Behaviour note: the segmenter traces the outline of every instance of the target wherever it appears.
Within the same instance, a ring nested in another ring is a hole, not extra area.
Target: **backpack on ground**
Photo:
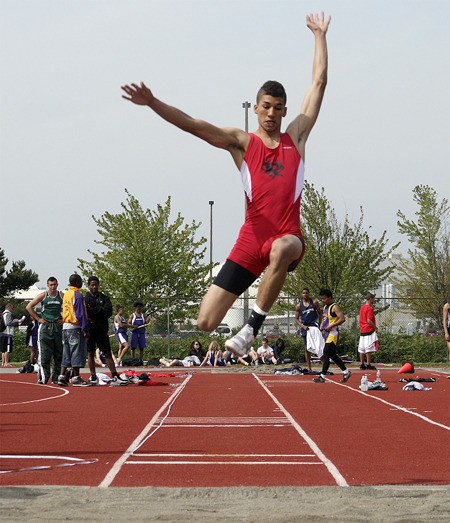
[[[144,362],[143,361],[141,358],[127,358],[122,360],[122,366],[142,366]]]

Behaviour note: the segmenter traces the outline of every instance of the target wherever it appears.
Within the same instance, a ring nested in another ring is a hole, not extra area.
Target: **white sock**
[[[253,309],[256,313],[261,315],[266,316],[268,315],[268,312],[262,310],[259,306],[255,304],[253,307]]]

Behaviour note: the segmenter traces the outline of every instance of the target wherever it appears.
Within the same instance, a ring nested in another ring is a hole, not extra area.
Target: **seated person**
[[[262,346],[258,348],[256,352],[258,359],[258,363],[264,363],[262,364],[272,363],[276,364],[277,360],[275,357],[273,348],[269,346],[268,339],[264,337],[262,341]]]
[[[202,348],[202,345],[198,340],[194,340],[191,344],[189,349],[188,356],[195,356],[202,362],[205,356],[205,352]]]
[[[281,353],[284,351],[285,347],[285,343],[283,339],[282,338],[278,338],[274,346],[272,347],[275,359],[276,359],[275,363],[280,363],[281,361]]]
[[[227,365],[230,364],[242,364],[246,366],[253,365],[258,365],[258,357],[256,352],[252,346],[249,351],[246,355],[242,357],[238,357],[226,349],[223,354],[223,357]]]
[[[178,366],[189,367],[200,366],[201,362],[197,356],[193,355],[189,356],[189,355],[183,359],[176,359],[168,360],[163,357],[159,360],[162,365],[169,367]]]
[[[106,359],[104,354],[97,346],[94,357],[95,363],[95,364],[100,367],[106,367]],[[115,364],[115,365],[119,364],[115,356],[111,350],[111,354]]]
[[[209,345],[207,353],[200,366],[208,365],[216,367],[219,366],[226,366],[226,363],[223,357],[223,354],[217,341],[213,340]]]

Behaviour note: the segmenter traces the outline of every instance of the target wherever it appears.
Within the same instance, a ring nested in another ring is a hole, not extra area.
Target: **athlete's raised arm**
[[[193,118],[177,108],[167,104],[155,97],[150,89],[142,82],[138,85],[133,83],[122,86],[121,88],[126,94],[121,97],[136,104],[149,107],[162,118],[184,131],[194,135],[214,146],[220,148],[227,150],[231,153],[237,164],[238,159],[244,155],[249,139],[248,134],[239,129],[233,128],[219,128],[205,121]]]
[[[306,23],[308,28],[313,32],[315,40],[315,46],[313,66],[312,82],[311,86],[306,94],[301,107],[300,113],[288,127],[287,131],[295,143],[297,143],[302,156],[304,156],[304,145],[317,119],[323,98],[327,82],[328,58],[326,35],[331,18],[325,19],[323,11],[321,14],[311,14],[306,16]]]

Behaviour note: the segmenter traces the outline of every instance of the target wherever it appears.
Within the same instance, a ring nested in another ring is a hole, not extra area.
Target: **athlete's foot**
[[[242,357],[246,355],[250,349],[254,341],[254,336],[252,327],[248,325],[244,325],[244,327],[235,335],[231,338],[225,342],[225,347],[238,357]]]

